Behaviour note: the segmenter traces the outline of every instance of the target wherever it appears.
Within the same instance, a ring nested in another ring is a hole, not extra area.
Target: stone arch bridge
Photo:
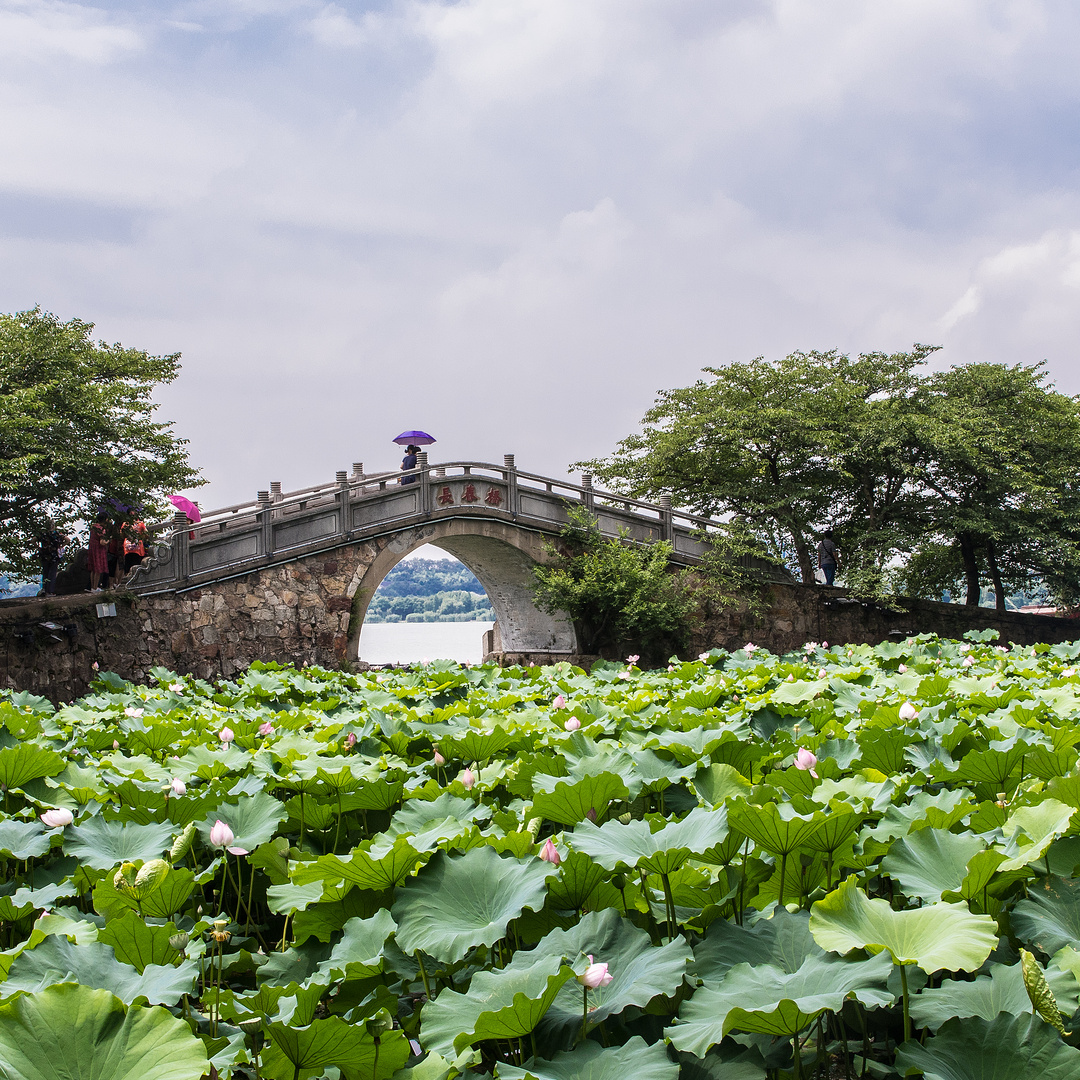
[[[671,509],[670,499],[653,504],[594,490],[588,474],[577,484],[519,471],[511,454],[501,464],[461,461],[430,465],[421,453],[416,471],[365,475],[362,464],[337,475],[336,482],[285,493],[274,483],[253,502],[211,511],[195,526],[180,512],[168,526],[153,555],[129,579],[149,651],[165,664],[168,656],[195,658],[200,673],[230,675],[256,660],[335,665],[359,659],[360,632],[368,605],[383,578],[406,554],[425,543],[441,547],[464,563],[482,583],[497,614],[496,634],[486,651],[546,663],[579,653],[573,625],[563,617],[547,615],[534,606],[529,588],[532,567],[546,559],[545,543],[564,527],[569,507],[584,506],[594,513],[603,535],[625,534],[632,541],[669,540],[675,565],[699,563],[705,549],[701,536],[719,524]]]

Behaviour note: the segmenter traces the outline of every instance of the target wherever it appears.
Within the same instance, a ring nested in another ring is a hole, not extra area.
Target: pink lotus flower
[[[556,709],[564,709],[567,705],[567,698],[561,693],[552,701],[552,707]]]
[[[671,673],[675,671],[675,666],[670,664],[667,666],[667,670],[670,674]]]
[[[129,707],[124,709],[124,715],[131,718],[138,718],[142,717],[145,709],[132,707]]]
[[[906,664],[902,663],[898,665],[898,673],[902,674],[906,673],[908,669]]]
[[[699,654],[698,659],[701,662],[708,662],[711,658],[711,653],[707,651]]]
[[[578,982],[589,989],[595,989],[609,985],[613,981],[613,977],[610,973],[608,963],[595,963],[593,956],[588,954],[589,965],[584,972],[576,977]]]
[[[909,702],[904,702],[899,709],[899,716],[901,720],[910,721],[916,719],[919,714],[917,709]]]
[[[119,750],[120,746],[119,742],[115,738],[112,745],[112,749],[115,751]]]
[[[48,810],[39,816],[46,826],[53,828],[61,828],[71,824],[73,820],[73,815],[71,811],[64,808],[54,808]]]
[[[345,744],[348,749],[351,749],[355,747],[357,740],[356,734],[353,732],[349,732],[345,740]]]
[[[169,685],[168,689],[173,692],[180,693],[184,691],[184,686],[180,683],[174,683]]]
[[[808,641],[803,646],[805,652],[809,654],[815,651],[818,646],[816,642]]]
[[[581,727],[581,723],[579,719],[575,717],[570,717],[563,725],[565,730],[572,731],[579,729]]]
[[[964,659],[961,666],[968,667],[973,666],[975,662],[973,656],[968,655]]]
[[[243,855],[248,854],[248,850],[234,845],[234,833],[228,825],[218,818],[210,832],[210,839],[211,845],[219,849],[224,848],[230,853],[236,855]]]
[[[171,785],[171,789],[174,794],[178,796],[182,796],[185,795],[187,790],[185,782],[179,778],[173,778]]]
[[[445,766],[446,760],[442,754],[438,750],[434,750],[433,755],[433,759],[436,766]]]
[[[226,726],[220,731],[219,736],[220,742],[227,744],[235,740],[235,735],[233,730]]]
[[[555,846],[549,837],[546,841],[539,855],[540,859],[554,865],[559,865],[562,860]]]
[[[272,723],[267,720],[258,727],[258,735],[266,737],[274,734],[275,729]],[[224,732],[222,732],[221,738],[224,739]]]
[[[475,784],[477,778],[469,766],[466,768],[462,776],[462,782],[466,790],[471,790]]]
[[[826,668],[822,667],[823,668],[819,668],[817,674],[819,679],[826,677],[828,673]]]
[[[744,651],[750,654],[757,650],[758,647],[752,643],[748,642],[744,647]]]
[[[794,761],[795,767],[804,771],[808,771],[813,778],[819,778],[815,770],[818,760],[814,754],[808,749],[801,747],[798,751]]]
[[[91,666],[93,671],[98,671],[99,669],[99,665],[97,661],[94,661]]]
[[[630,654],[626,659],[627,665],[632,665],[637,664],[641,657],[637,654]]]

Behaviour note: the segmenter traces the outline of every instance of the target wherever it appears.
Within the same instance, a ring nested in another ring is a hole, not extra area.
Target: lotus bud
[[[217,848],[227,848],[232,845],[235,837],[233,832],[229,826],[218,818],[211,829],[209,838],[212,845]]]
[[[549,837],[546,841],[539,855],[539,859],[557,866],[562,860],[555,846]]]
[[[798,751],[794,761],[794,766],[798,769],[809,772],[811,776],[817,779],[818,775],[815,770],[818,760],[814,754],[805,747],[801,747]]]
[[[597,820],[597,812],[595,807],[591,807],[586,813],[586,818],[591,822],[595,824]]]
[[[581,727],[581,723],[579,719],[575,717],[570,717],[563,725],[565,730],[569,731],[573,731],[577,730]]]
[[[99,664],[97,661],[93,662],[91,666],[93,671],[97,672],[98,670],[99,672]]]
[[[667,668],[668,673],[672,673],[676,670],[675,669],[674,665],[670,664],[667,667]]]
[[[171,785],[171,789],[174,794],[178,796],[182,796],[185,795],[187,790],[185,782],[179,778],[173,778]]]
[[[233,742],[235,738],[233,730],[226,726],[219,733],[219,738],[222,743],[227,744]]]
[[[909,721],[917,719],[919,714],[917,709],[909,702],[904,702],[899,709],[899,716],[901,720]]]
[[[73,820],[73,815],[71,811],[65,808],[54,808],[47,811],[40,815],[40,819],[48,826],[52,828],[61,828],[71,824]]]
[[[821,646],[822,649],[828,649],[829,647],[828,642],[826,641],[822,641]]]
[[[592,954],[588,955],[589,964],[584,972],[576,977],[580,984],[590,989],[596,989],[608,985],[613,981],[613,977],[609,972],[609,965],[605,963],[595,963]]]
[[[113,751],[116,751],[120,749],[120,745],[118,741],[114,739],[112,746]]]
[[[266,737],[274,734],[275,730],[273,724],[267,720],[258,727],[258,734],[261,736]],[[222,738],[224,738],[224,731],[222,734]]]
[[[442,754],[436,749],[433,753],[433,760],[436,766],[445,766],[446,760]]]
[[[975,662],[973,656],[967,655],[962,662],[962,666],[966,668],[973,666]]]
[[[901,663],[898,667],[898,673],[902,674],[906,673],[908,669],[906,664]]]
[[[461,779],[464,787],[468,790],[471,790],[475,784],[476,780],[476,776],[470,767],[466,767]]]
[[[567,705],[567,698],[561,693],[556,696],[552,703],[552,707],[556,709],[564,709]]]
[[[192,844],[195,833],[195,824],[192,822],[187,825],[179,836],[174,841],[169,853],[169,861],[174,864],[186,855]]]
[[[190,935],[185,932],[179,932],[169,936],[168,940],[171,947],[178,952],[183,953],[190,941]]]
[[[345,740],[346,747],[351,750],[355,747],[358,738],[354,732],[349,732]]]

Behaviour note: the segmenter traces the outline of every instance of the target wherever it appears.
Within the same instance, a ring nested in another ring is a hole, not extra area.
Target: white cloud
[[[141,50],[143,46],[142,36],[133,28],[113,23],[106,12],[100,9],[71,3],[53,2],[46,0],[4,0],[0,7],[0,57],[45,62],[61,57],[96,64],[105,64]]]

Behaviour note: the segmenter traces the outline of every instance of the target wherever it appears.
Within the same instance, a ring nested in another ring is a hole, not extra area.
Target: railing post
[[[338,499],[341,515],[339,532],[344,536],[348,536],[351,530],[350,487],[347,470],[338,470],[336,474],[336,480],[339,486]]]
[[[671,495],[664,494],[659,497],[660,515],[661,539],[668,542],[673,542],[673,528],[672,499]]]
[[[175,565],[175,576],[177,580],[183,580],[190,576],[190,522],[188,516],[182,511],[177,510],[173,518],[173,535],[172,539]]]
[[[427,515],[432,511],[432,501],[429,483],[428,456],[427,452],[420,450],[417,455],[418,482],[420,487],[420,509],[422,514]]]
[[[518,500],[518,487],[515,460],[515,454],[504,454],[504,460],[505,476],[508,487],[507,508],[515,521],[519,513]]]
[[[590,513],[594,512],[595,502],[595,497],[593,491],[593,477],[591,473],[583,473],[581,477],[581,486],[584,490],[583,499],[584,506]]]
[[[257,496],[258,507],[257,516],[261,526],[262,544],[262,555],[267,558],[271,557],[273,548],[271,499],[269,491],[258,491]]]
[[[270,484],[270,501],[276,503],[281,501],[283,497],[282,490],[282,485],[280,481],[272,481]]]

